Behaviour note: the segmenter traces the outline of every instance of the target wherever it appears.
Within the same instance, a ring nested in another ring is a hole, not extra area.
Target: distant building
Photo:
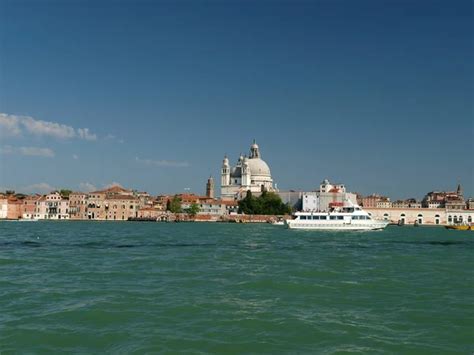
[[[371,195],[364,197],[361,198],[361,205],[365,208],[369,208],[380,207],[380,208],[384,207],[388,208],[391,207],[390,200],[389,198],[378,194],[371,194]]]
[[[347,203],[357,204],[357,194],[347,192],[345,186],[342,184],[332,184],[326,178],[320,185],[319,190],[314,192],[304,192],[302,195],[302,211],[329,211],[332,207],[341,206]]]
[[[8,200],[7,196],[3,195],[0,195],[0,219],[6,219],[8,214]]]
[[[35,212],[37,204],[41,197],[40,195],[30,195],[32,196],[27,196],[23,199],[21,201],[20,212],[22,220],[23,219],[34,219]]]
[[[49,194],[40,197],[36,203],[36,207],[34,213],[34,218],[40,219],[55,220],[65,220],[69,219],[69,200],[62,197],[57,191],[56,191]]]
[[[319,196],[319,211],[328,211],[331,207],[341,205],[349,201],[353,204],[357,204],[357,194],[347,192],[344,184],[334,184],[330,183],[328,179],[325,179],[320,185],[318,196]]]
[[[81,220],[88,219],[87,215],[88,207],[88,194],[80,192],[72,192],[69,196],[69,200],[70,206],[69,210],[70,214],[70,219],[75,220]]]
[[[432,191],[426,194],[422,201],[422,208],[443,208],[445,207],[449,209],[463,209],[466,207],[463,195],[463,191],[461,186],[459,183],[456,191]]]
[[[277,191],[273,186],[273,181],[269,167],[265,161],[261,157],[259,147],[254,140],[250,149],[250,153],[249,157],[244,156],[240,156],[235,166],[231,168],[227,156],[225,156],[222,164],[221,175],[221,198],[224,200],[239,200],[246,196],[247,191],[250,190],[253,194],[258,195],[264,190],[269,191]]]
[[[215,188],[214,184],[214,180],[212,176],[211,175],[207,181],[206,186],[206,196],[209,198],[214,198],[215,192],[214,193]]]

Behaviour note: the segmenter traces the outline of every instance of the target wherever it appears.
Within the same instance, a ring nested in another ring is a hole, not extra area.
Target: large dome
[[[270,169],[267,164],[266,162],[259,158],[253,158],[247,160],[248,165],[252,176],[264,176],[271,177]]]

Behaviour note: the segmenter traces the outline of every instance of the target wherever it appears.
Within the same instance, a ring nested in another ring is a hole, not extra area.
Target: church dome
[[[252,176],[262,176],[271,177],[270,169],[266,162],[263,160],[259,158],[255,158],[251,159],[248,159],[247,162]]]

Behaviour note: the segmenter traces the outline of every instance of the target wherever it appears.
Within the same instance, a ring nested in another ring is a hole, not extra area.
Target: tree
[[[196,203],[192,203],[189,208],[188,208],[184,211],[189,214],[189,215],[194,217],[200,210],[200,208],[198,204]]]
[[[60,196],[64,198],[68,198],[69,196],[72,192],[71,190],[67,189],[61,189],[59,192]]]
[[[175,195],[171,201],[170,200],[169,211],[171,211],[173,213],[180,213],[182,212],[181,205],[181,199],[177,196]]]
[[[252,195],[251,191],[248,191],[246,197],[239,202],[239,213],[250,214],[273,215],[280,215],[287,214],[291,213],[291,207],[288,205],[283,203],[280,197],[275,193],[264,190],[260,196],[256,198]]]

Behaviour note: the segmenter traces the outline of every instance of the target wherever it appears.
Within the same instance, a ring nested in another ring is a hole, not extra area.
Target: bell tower
[[[212,176],[210,176],[207,181],[206,188],[206,197],[210,198],[214,198],[214,180]]]
[[[228,159],[226,155],[223,160],[221,171],[221,186],[226,186],[230,185],[230,167]]]

